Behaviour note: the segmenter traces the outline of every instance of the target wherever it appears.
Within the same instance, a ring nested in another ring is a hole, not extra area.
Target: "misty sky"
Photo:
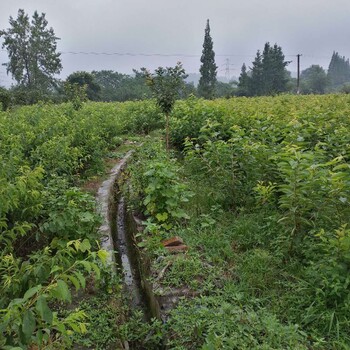
[[[287,68],[292,71],[296,71],[296,54],[303,54],[301,61],[301,70],[318,63],[327,69],[333,50],[338,51],[342,55],[350,58],[350,43],[349,39],[350,25],[350,0],[264,0],[214,0],[32,0],[0,0],[0,29],[9,28],[9,16],[17,17],[18,8],[22,8],[31,16],[35,10],[45,13],[50,26],[54,29],[56,35],[61,38],[58,43],[58,49],[61,53],[63,68],[61,79],[76,70],[87,71],[109,69],[123,73],[132,74],[132,68],[146,67],[152,70],[159,66],[174,66],[178,60],[182,62],[187,73],[198,72],[203,42],[206,19],[210,19],[211,31],[216,57],[216,63],[219,67],[218,74],[224,76],[228,58],[231,76],[238,76],[243,62],[250,66],[258,49],[263,49],[264,42],[276,43],[282,47],[287,60],[293,61]],[[6,76],[6,67],[0,66],[0,85],[8,85],[11,79]],[[79,52],[134,54],[136,56],[120,55],[95,55],[79,54]],[[6,51],[1,50],[0,55],[0,63],[8,61]]]

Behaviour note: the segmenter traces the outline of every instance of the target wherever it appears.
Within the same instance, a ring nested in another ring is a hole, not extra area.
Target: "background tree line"
[[[272,47],[266,42],[262,55],[259,49],[249,71],[244,63],[241,69],[241,72],[237,86],[236,95],[241,96],[254,96],[273,95],[285,92],[296,93],[296,78],[292,78],[290,73],[286,68],[290,62],[286,61],[281,48],[276,44]],[[304,94],[319,94],[339,92],[350,93],[350,67],[349,60],[344,57],[340,56],[338,52],[334,51],[327,71],[319,65],[312,65],[300,73],[300,91]]]
[[[10,28],[0,31],[0,36],[3,40],[2,47],[8,51],[9,62],[5,64],[7,71],[17,83],[9,89],[0,86],[0,101],[4,110],[11,105],[33,104],[39,101],[50,101],[58,103],[70,100],[75,101],[78,108],[81,102],[86,100],[99,101],[117,101],[140,100],[149,98],[153,95],[146,83],[145,67],[134,71],[132,75],[124,74],[111,70],[105,70],[88,72],[84,71],[73,72],[64,80],[59,80],[58,76],[62,69],[60,54],[57,50],[57,41],[60,40],[55,34],[53,29],[49,27],[44,13],[39,15],[36,10],[31,18],[20,8],[16,18],[9,17]],[[262,52],[259,49],[250,67],[243,64],[238,81],[232,81],[228,83],[218,81],[213,40],[211,39],[209,20],[207,20],[205,29],[200,71],[200,79],[197,87],[192,83],[186,82],[183,89],[179,93],[179,98],[187,98],[190,94],[207,99],[236,96],[257,96],[296,92],[296,80],[286,68],[290,62],[286,61],[281,47],[275,44],[266,43]],[[327,71],[319,65],[313,65],[301,72],[301,93],[307,94],[312,93],[320,94],[331,92],[350,92],[350,67],[349,60],[334,51]]]

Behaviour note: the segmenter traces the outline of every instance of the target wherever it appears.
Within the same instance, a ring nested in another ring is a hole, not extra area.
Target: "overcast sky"
[[[178,60],[182,62],[187,73],[198,72],[206,22],[209,17],[216,58],[216,63],[219,67],[219,75],[225,75],[227,62],[229,65],[229,75],[238,76],[243,62],[250,66],[258,49],[263,49],[264,42],[276,43],[281,46],[286,57],[290,61],[289,70],[296,71],[296,54],[302,54],[301,68],[305,69],[312,64],[319,64],[327,68],[333,51],[337,51],[342,55],[350,58],[350,0],[212,0],[36,0],[0,0],[0,29],[9,28],[9,16],[17,17],[17,12],[20,7],[31,16],[36,9],[39,13],[44,12],[49,23],[59,38],[58,49],[62,54],[62,79],[74,71],[83,70],[87,71],[109,69],[128,74],[132,73],[132,68],[138,69],[144,66],[152,70],[159,66],[174,66]],[[11,79],[5,75],[6,67],[0,66],[0,85],[8,84]],[[8,61],[6,51],[0,51],[0,63]],[[121,55],[83,54],[77,52],[118,53]],[[123,55],[127,53],[135,54],[135,56]]]

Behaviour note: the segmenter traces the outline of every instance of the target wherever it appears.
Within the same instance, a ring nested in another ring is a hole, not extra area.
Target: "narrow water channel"
[[[118,274],[117,269],[120,268],[123,272],[123,288],[129,302],[131,309],[141,310],[144,316],[144,321],[149,322],[153,318],[162,319],[159,304],[153,292],[152,285],[148,280],[150,272],[149,261],[138,249],[135,242],[135,235],[137,232],[139,223],[132,213],[127,210],[126,202],[120,190],[119,181],[126,164],[132,153],[130,150],[123,159],[111,170],[110,177],[103,182],[98,190],[97,199],[102,220],[100,228],[101,245],[103,249],[110,253],[108,261],[110,265],[113,274]],[[157,349],[164,349],[164,345],[160,345]]]
[[[145,304],[142,290],[140,274],[138,270],[138,263],[133,240],[128,231],[126,216],[125,199],[121,196],[117,201],[116,212],[116,231],[114,237],[116,237],[115,244],[115,248],[118,253],[118,259],[123,270],[125,289],[130,300],[132,307],[142,309],[146,315],[147,313],[147,309]]]

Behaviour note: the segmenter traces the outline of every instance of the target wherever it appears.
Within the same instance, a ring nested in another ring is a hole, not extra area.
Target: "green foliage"
[[[134,76],[130,75],[122,74],[114,71],[108,70],[103,70],[101,71],[93,71],[92,74],[97,84],[101,87],[100,96],[100,100],[108,102],[113,101],[126,101],[143,100],[151,97],[151,92],[149,88],[145,85],[145,78],[142,72],[134,70]]]
[[[321,66],[317,65],[312,65],[312,66],[302,71],[300,78],[302,83],[301,88],[302,93],[308,93],[321,94],[325,93],[329,83],[329,79],[325,71]]]
[[[217,73],[217,67],[215,63],[215,54],[213,50],[213,44],[212,39],[210,35],[210,29],[209,20],[208,18],[205,30],[205,34],[201,59],[201,63],[200,71],[201,75],[198,86],[198,95],[207,99],[213,99],[216,95],[216,87],[217,81],[216,77]]]
[[[301,349],[307,349],[307,344],[305,335],[294,325],[285,325],[281,323],[272,315],[263,309],[255,311],[250,308],[239,305],[239,300],[232,298],[217,298],[213,296],[204,296],[188,302],[182,302],[171,314],[171,318],[165,327],[171,332],[167,344],[170,348],[183,349]]]
[[[285,348],[346,349],[350,341],[347,332],[349,325],[348,313],[349,309],[348,248],[350,161],[347,147],[349,122],[348,118],[349,98],[345,95],[323,96],[283,96],[271,98],[240,99],[209,101],[190,100],[178,102],[174,110],[173,138],[180,149],[185,145],[182,164],[191,189],[194,193],[187,210],[191,217],[197,217],[177,232],[194,251],[202,253],[201,260],[223,270],[211,289],[213,302],[209,307],[200,297],[192,310],[188,303],[173,310],[168,325],[170,347],[192,348]],[[298,324],[300,331],[288,330],[283,341],[293,334],[291,343],[278,343],[277,338],[268,338],[271,328],[263,330],[264,340],[254,333],[260,326],[245,321],[253,314],[245,315],[243,324],[248,327],[247,334],[255,334],[252,343],[226,320],[219,331],[220,319],[215,319],[208,325],[210,317],[218,312],[214,305],[223,305],[223,297],[231,307],[244,305],[260,315],[258,319],[268,318],[272,329],[279,329],[279,325]],[[181,285],[181,274],[178,270],[175,275],[164,276],[164,284],[170,278]],[[213,279],[206,273],[202,284],[213,284]],[[237,333],[241,335],[236,342],[231,335]],[[295,344],[296,334],[301,336]],[[189,329],[189,323],[197,326]],[[201,291],[200,287],[194,285],[197,291]]]
[[[282,48],[276,44],[273,47],[267,42],[262,53],[258,50],[255,58],[252,63],[252,67],[249,73],[247,73],[245,63],[242,67],[240,78],[238,94],[241,96],[261,96],[278,94],[287,91],[288,75],[286,67],[290,62],[284,61],[285,57],[282,51]]]
[[[313,315],[315,321],[323,328],[327,335],[340,339],[340,333],[345,332],[349,326],[350,322],[348,314],[348,309],[350,304],[349,293],[350,280],[347,272],[350,265],[349,244],[350,246],[350,233],[345,224],[338,229],[330,233],[323,230],[316,234],[317,239],[314,246],[309,250],[308,254],[310,262],[305,271],[305,277],[310,283],[308,290],[314,301],[310,311]]]
[[[61,242],[59,251],[56,251],[58,241],[53,240],[51,247],[47,247],[42,251],[38,251],[30,256],[28,261],[22,263],[17,259],[16,271],[13,266],[14,262],[12,254],[5,255],[0,269],[2,277],[1,294],[1,305],[0,342],[1,346],[23,347],[33,344],[44,346],[52,345],[56,343],[69,345],[71,342],[69,336],[72,331],[86,333],[86,326],[84,322],[85,313],[77,311],[62,319],[50,306],[56,302],[71,302],[70,284],[77,290],[85,287],[87,274],[93,273],[98,280],[100,273],[99,261],[105,264],[106,258],[106,251],[91,252],[91,246],[88,240],[76,240],[65,243]]]
[[[157,320],[147,325],[137,313],[122,325],[118,324],[115,336],[129,342],[130,347],[144,349],[161,347],[161,339],[166,333],[165,346],[176,349],[347,349],[349,342],[349,225],[350,209],[349,96],[340,94],[317,96],[286,96],[208,101],[193,98],[175,103],[173,111],[172,141],[180,152],[178,161],[172,154],[167,155],[161,142],[148,136],[135,154],[129,170],[130,180],[128,203],[134,208],[147,213],[145,232],[139,233],[138,242],[145,246],[151,258],[158,257],[152,265],[163,273],[152,275],[160,293],[172,287],[187,287],[188,293],[171,312],[164,328]],[[122,104],[87,103],[76,112],[70,103],[59,106],[40,105],[0,113],[1,144],[0,193],[0,258],[0,308],[8,323],[1,323],[1,345],[31,347],[37,345],[63,347],[78,339],[87,345],[96,342],[103,348],[113,336],[110,332],[91,331],[96,340],[72,334],[87,330],[90,315],[93,323],[111,327],[107,317],[86,308],[68,315],[57,311],[56,305],[65,305],[73,296],[72,289],[82,290],[90,281],[99,279],[106,255],[95,242],[98,219],[94,214],[94,200],[75,188],[81,178],[101,171],[101,159],[113,151],[123,134],[133,132],[148,133],[165,124],[154,100]],[[189,248],[187,254],[167,255],[159,242],[170,235],[179,235]]]
[[[86,328],[86,333],[76,332],[71,336],[74,346],[82,346],[102,350],[114,348],[117,343],[118,335],[118,325],[123,317],[124,309],[118,305],[120,296],[118,292],[116,296],[111,296],[106,294],[102,294],[86,298],[79,302],[79,309],[85,314]],[[68,315],[70,312],[61,312]]]
[[[64,316],[57,312],[57,304],[70,303],[72,299],[72,289],[84,290],[87,284],[100,279],[101,267],[106,259],[106,252],[100,250],[97,241],[97,230],[100,220],[96,213],[94,197],[80,191],[75,185],[79,185],[81,177],[98,174],[103,168],[103,157],[107,155],[108,151],[115,148],[114,142],[137,118],[135,111],[131,121],[129,110],[120,108],[120,119],[115,115],[115,105],[88,105],[76,112],[69,103],[59,106],[41,104],[33,106],[0,113],[1,136],[0,151],[1,166],[0,171],[0,301],[0,346],[29,348],[34,346],[53,348],[69,348],[72,341],[72,334],[78,332],[86,332],[86,317],[84,312],[77,310],[68,315]],[[154,104],[150,103],[153,107],[150,114],[155,110]]]
[[[179,61],[175,67],[165,67],[167,68],[160,67],[152,74],[147,71],[144,72],[146,79],[146,83],[150,88],[155,99],[157,104],[161,110],[166,116],[166,141],[167,151],[169,151],[169,115],[172,110],[176,100],[180,96],[181,91],[184,87],[184,80],[187,76],[180,62]]]
[[[66,83],[73,86],[66,88],[66,93],[68,93],[68,98],[73,100],[78,97],[82,100],[83,96],[84,96],[83,92],[85,89],[86,97],[90,100],[95,101],[99,100],[99,96],[101,89],[100,85],[98,85],[95,81],[94,75],[90,73],[83,71],[78,71],[71,74],[66,78]],[[79,89],[76,85],[80,87]],[[74,91],[69,91],[72,90]]]
[[[45,208],[43,211],[47,219],[40,227],[40,230],[46,235],[51,235],[62,239],[67,240],[77,237],[90,239],[94,237],[96,229],[100,221],[99,217],[95,214],[94,214],[96,206],[94,198],[88,194],[82,192],[76,188],[71,188],[61,195],[55,196],[54,192],[55,188],[46,193]]]
[[[247,72],[247,69],[245,63],[243,63],[241,70],[241,72],[239,78],[237,95],[240,96],[249,96],[250,92],[249,90],[250,86],[250,78]]]
[[[152,74],[149,72],[145,72],[146,79],[147,85],[151,88],[153,95],[156,100],[157,104],[165,115],[169,115],[173,108],[175,102],[178,97],[180,92],[184,85],[184,80],[186,77],[185,71],[182,66],[182,65],[179,61],[175,67],[165,67],[167,68],[160,67]]]
[[[11,96],[10,98],[10,93],[7,89],[0,87],[0,96],[1,110],[5,111],[9,108],[10,104]]]
[[[156,319],[152,319],[150,323],[144,322],[142,312],[138,311],[134,311],[128,321],[121,326],[119,330],[121,339],[128,342],[132,347],[132,349],[138,350],[147,349],[157,349],[161,348],[163,335],[162,330],[162,325],[160,321]]]
[[[269,251],[259,248],[246,251],[242,256],[238,268],[238,273],[245,286],[252,295],[259,296],[274,288],[274,284],[278,278],[278,272],[277,266],[281,266],[281,261],[276,257],[272,255]]]
[[[346,83],[341,87],[340,92],[347,94],[350,94],[350,83]]]
[[[179,219],[188,219],[189,217],[181,207],[183,203],[187,202],[191,194],[186,185],[182,183],[178,175],[178,169],[170,162],[154,162],[148,166],[148,170],[143,175],[147,185],[144,190],[145,196],[143,203],[146,208],[145,214],[151,216],[158,222],[160,226],[167,230],[171,228],[173,222]]]
[[[276,44],[272,47],[269,43],[266,43],[263,51],[262,58],[263,79],[264,83],[263,88],[263,95],[267,95],[278,94],[286,91],[286,85],[288,81],[288,75],[287,77],[286,67],[290,62],[285,61],[285,57],[282,51],[282,48]],[[254,84],[254,82],[251,83]]]
[[[87,95],[86,91],[87,89],[87,85],[80,85],[77,83],[72,83],[66,82],[64,86],[65,94],[67,98],[72,103],[74,110],[78,110],[82,108],[83,104],[87,99]]]
[[[154,100],[150,100],[136,103],[134,102],[126,102],[115,106],[118,119],[123,125],[123,132],[127,133],[138,134],[149,134],[151,131],[163,128],[165,124],[164,117],[160,109],[156,104]]]
[[[333,54],[328,68],[327,77],[331,86],[331,87],[334,91],[346,83],[350,83],[350,67],[349,60],[344,57],[340,56],[338,52],[333,52]]]
[[[175,160],[167,158],[164,152],[164,148],[158,143],[151,146],[144,144],[141,150],[136,153],[134,163],[130,168],[131,172],[131,191],[129,195],[130,200],[136,204],[139,208],[141,207],[145,215],[151,218],[150,223],[156,223],[162,230],[168,230],[172,228],[174,224],[180,220],[189,218],[184,209],[183,205],[188,202],[192,194],[185,183],[181,180],[180,173],[180,168],[175,164]]]
[[[236,87],[237,83],[235,81],[231,81],[227,83],[221,82],[217,82],[216,89],[216,94],[218,98],[228,98],[233,97],[236,93]]]
[[[31,22],[28,15],[21,8],[15,20],[11,15],[9,21],[10,25],[9,29],[0,31],[0,35],[4,40],[2,47],[7,49],[9,57],[9,61],[6,65],[8,74],[10,72],[19,85],[24,86],[30,91],[46,92],[55,85],[54,75],[59,73],[62,68],[60,54],[56,52],[58,38],[56,37],[52,28],[47,28],[48,23],[43,12],[40,16],[35,10]],[[38,102],[36,100],[30,102]]]

